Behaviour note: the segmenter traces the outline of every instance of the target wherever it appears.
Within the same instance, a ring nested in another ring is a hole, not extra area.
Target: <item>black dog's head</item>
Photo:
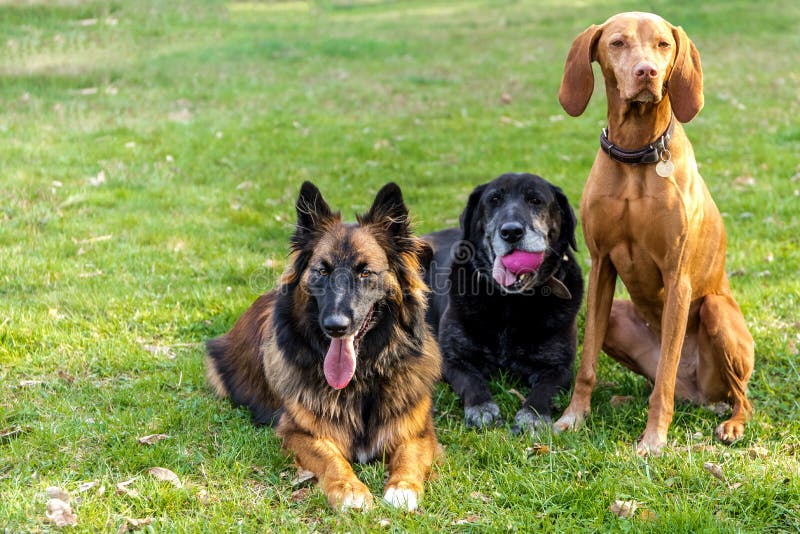
[[[425,287],[420,275],[420,265],[430,253],[430,247],[412,234],[407,210],[399,186],[390,182],[379,191],[370,210],[359,217],[356,224],[343,224],[339,212],[333,213],[317,188],[309,182],[304,182],[297,203],[297,226],[291,242],[295,255],[293,272],[297,273],[299,294],[295,296],[297,309],[310,310],[317,318],[319,328],[330,342],[324,361],[325,376],[330,386],[339,389],[345,387],[353,377],[359,345],[362,339],[380,320],[382,303],[408,309],[408,303],[402,307],[403,299],[415,298],[425,303]]]
[[[470,242],[474,250],[474,263],[479,270],[492,273],[493,280],[506,291],[512,293],[521,292],[547,280],[556,268],[569,247],[576,249],[575,234],[576,218],[564,192],[537,175],[508,173],[476,188],[471,194],[460,219],[464,240]]]

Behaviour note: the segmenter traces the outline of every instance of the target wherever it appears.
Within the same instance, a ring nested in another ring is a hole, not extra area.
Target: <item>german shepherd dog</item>
[[[432,288],[428,320],[436,328],[444,360],[444,378],[465,403],[465,425],[479,428],[501,423],[500,412],[490,393],[488,379],[502,370],[522,380],[532,389],[514,418],[513,432],[533,431],[550,424],[553,397],[569,386],[572,379],[577,340],[576,319],[583,293],[581,270],[572,252],[575,248],[575,217],[566,197],[560,189],[536,175],[508,173],[474,189],[461,216],[461,228],[443,230],[423,237],[433,245],[435,256],[425,276]]]
[[[220,396],[228,396],[236,404],[249,407],[256,423],[273,425],[284,446],[302,468],[312,472],[333,509],[366,508],[373,502],[369,489],[356,477],[350,462],[387,457],[390,474],[383,498],[394,507],[415,510],[426,478],[439,449],[432,420],[432,391],[441,374],[441,358],[437,344],[425,322],[427,287],[422,278],[422,264],[430,260],[430,246],[412,234],[407,211],[399,187],[391,182],[379,191],[370,210],[351,224],[343,224],[339,212],[334,213],[311,182],[304,182],[296,205],[297,225],[291,240],[291,264],[275,289],[259,297],[227,334],[208,342],[206,364],[208,381]]]

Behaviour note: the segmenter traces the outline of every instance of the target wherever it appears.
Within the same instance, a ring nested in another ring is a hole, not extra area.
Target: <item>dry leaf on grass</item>
[[[610,405],[613,407],[618,407],[629,403],[634,400],[634,396],[613,395],[610,400]]]
[[[71,384],[75,381],[75,377],[72,376],[63,370],[59,370],[57,374],[59,378],[68,383]]]
[[[710,462],[706,462],[702,465],[704,469],[711,474],[716,478],[725,483],[727,483],[726,478],[723,472],[722,467],[717,464]]]
[[[651,510],[645,509],[641,509],[638,516],[640,520],[645,521],[654,521],[657,519],[657,515],[653,512]]]
[[[175,486],[175,487],[180,488],[183,486],[178,476],[172,471],[166,468],[160,467],[153,467],[148,469],[148,473],[157,479],[161,481],[169,482]]]
[[[513,395],[523,402],[525,401],[525,396],[520,393],[520,392],[513,388],[512,388],[508,390],[508,393]]]
[[[488,496],[477,491],[474,491],[470,493],[470,497],[473,499],[482,501],[484,503],[490,503],[492,499]]]
[[[68,493],[59,487],[48,487],[46,491],[49,499],[46,505],[46,514],[47,520],[51,522],[58,528],[78,525],[77,517],[72,511],[69,503],[70,497]]]
[[[530,456],[531,455],[545,455],[550,453],[552,451],[548,445],[536,443],[532,446],[525,449],[526,454]]]
[[[748,454],[751,458],[755,459],[760,458],[766,458],[770,452],[764,447],[759,446],[755,446],[748,449]]]
[[[198,491],[197,495],[197,499],[201,504],[205,506],[209,504],[211,501],[211,499],[206,489],[202,488]]]
[[[152,522],[152,518],[137,519],[126,517],[125,521],[120,527],[117,532],[117,534],[123,534],[130,531],[137,530],[144,526],[150,525]]]
[[[116,484],[116,490],[117,494],[122,495],[126,495],[132,497],[138,497],[139,495],[138,490],[134,489],[129,489],[128,486],[132,484],[139,477],[134,477],[130,479]]]
[[[297,486],[302,484],[307,481],[314,479],[315,477],[314,473],[310,471],[302,469],[303,468],[298,468],[297,472],[294,478],[292,479],[291,484],[293,486]]]
[[[30,427],[15,426],[14,427],[7,428],[0,430],[0,442],[9,441],[13,439],[18,437],[24,433],[30,430]]]
[[[300,502],[305,500],[309,497],[312,488],[308,487],[304,487],[299,489],[292,492],[290,498],[291,502]]]
[[[383,528],[387,528],[391,526],[392,523],[391,522],[388,518],[384,518],[379,521],[379,526]]]
[[[21,380],[18,384],[22,387],[33,387],[41,385],[44,382],[41,380]]]
[[[450,524],[454,525],[458,525],[473,524],[478,522],[482,518],[476,514],[470,514],[464,518],[455,520]]]
[[[78,492],[81,493],[85,492],[99,484],[99,480],[95,479],[95,480],[87,482],[81,483],[78,488]]]
[[[153,445],[161,441],[170,437],[165,434],[151,434],[153,435],[148,435],[137,438],[137,440],[140,444]]]
[[[609,508],[612,513],[618,517],[625,518],[629,518],[633,517],[639,505],[638,501],[632,500],[626,501],[620,500],[616,500]]]

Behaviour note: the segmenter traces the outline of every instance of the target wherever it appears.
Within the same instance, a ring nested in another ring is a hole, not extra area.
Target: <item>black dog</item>
[[[429,303],[428,320],[437,332],[444,360],[443,376],[465,403],[465,425],[481,428],[502,422],[499,409],[492,398],[487,381],[491,374],[504,371],[525,381],[532,389],[515,417],[514,431],[534,430],[544,423],[550,424],[553,398],[560,391],[569,387],[576,350],[576,317],[582,301],[583,285],[581,270],[570,249],[576,249],[574,213],[562,191],[540,177],[529,174],[505,174],[472,191],[460,219],[461,227],[444,230],[423,236],[434,248],[434,257],[426,273],[426,279],[432,290]]]

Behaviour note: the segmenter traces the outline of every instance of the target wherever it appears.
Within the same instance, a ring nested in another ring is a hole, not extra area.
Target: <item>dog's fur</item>
[[[383,496],[392,505],[414,510],[438,448],[432,420],[432,389],[440,376],[441,356],[425,319],[427,288],[422,278],[423,263],[430,261],[430,247],[411,233],[407,210],[398,187],[389,183],[378,193],[371,209],[354,224],[343,224],[339,213],[333,213],[315,186],[305,182],[297,202],[297,229],[292,237],[291,264],[276,289],[258,298],[227,334],[208,342],[207,377],[217,393],[251,409],[255,422],[273,424],[284,445],[301,467],[314,473],[332,508],[369,507],[373,496],[354,474],[350,462],[387,457],[390,473]],[[323,364],[327,346],[340,334],[328,335],[330,317],[348,317],[347,335],[355,335],[356,367],[350,382],[341,389],[334,389],[326,380]]]
[[[728,401],[734,406],[732,416],[717,427],[716,436],[727,443],[740,438],[752,409],[745,393],[754,362],[754,343],[741,312],[732,295],[725,270],[726,238],[722,218],[698,171],[692,147],[681,124],[676,122],[668,150],[674,170],[667,178],[657,175],[655,164],[628,165],[612,159],[599,149],[584,190],[580,208],[584,235],[591,257],[586,326],[581,365],[570,405],[554,427],[558,431],[576,427],[588,413],[600,345],[608,355],[654,382],[646,427],[637,447],[640,454],[658,454],[665,443],[673,414],[675,397],[698,403]],[[608,108],[608,134],[610,142],[623,150],[635,150],[654,142],[666,131],[672,115],[680,122],[688,122],[703,108],[703,77],[698,50],[683,30],[649,13],[625,13],[614,16],[600,26],[592,25],[574,40],[566,64],[558,100],[570,115],[581,115],[591,97],[593,85],[592,60],[600,64],[605,80]],[[612,300],[618,274],[631,295],[631,300]]]
[[[445,379],[464,402],[466,426],[482,427],[499,423],[501,419],[498,405],[493,401],[488,385],[489,376],[503,371],[521,380],[532,389],[514,418],[514,431],[534,430],[544,423],[549,424],[554,396],[570,385],[576,349],[576,319],[583,293],[581,270],[572,253],[575,248],[575,216],[563,192],[538,176],[527,174],[505,174],[473,191],[461,216],[461,228],[448,229],[425,236],[434,248],[434,259],[426,273],[426,280],[432,288],[429,321],[437,330],[443,357]],[[491,276],[496,254],[502,254],[517,248],[524,250],[546,250],[543,263],[536,271],[509,288],[502,287]],[[500,228],[507,222],[519,223],[525,230],[518,242],[510,244],[500,237]]]

